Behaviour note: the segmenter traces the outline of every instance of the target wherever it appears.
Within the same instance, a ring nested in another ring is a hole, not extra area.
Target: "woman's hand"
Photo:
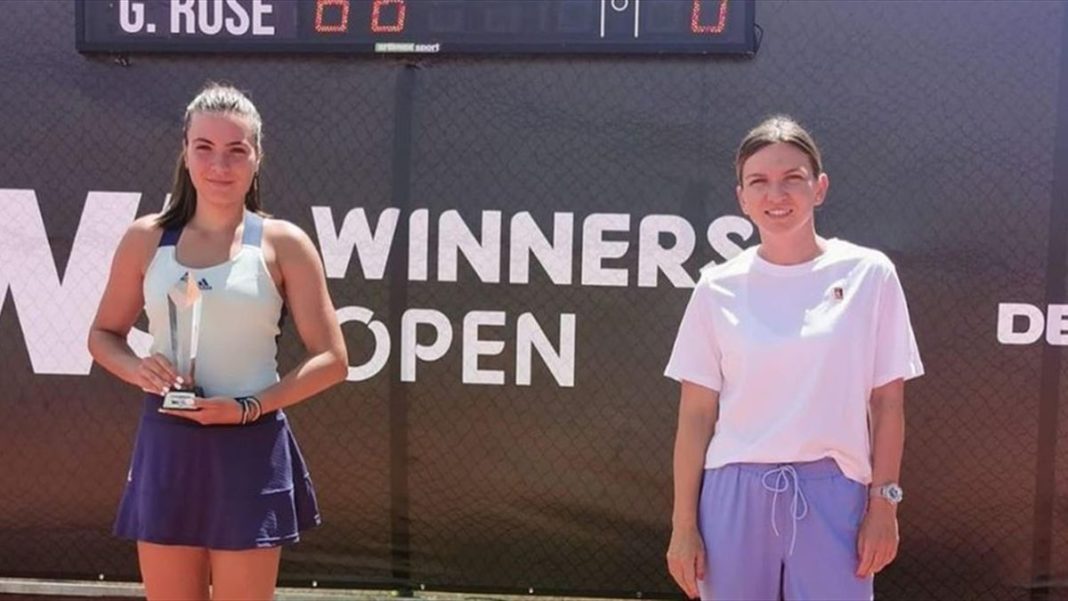
[[[696,580],[704,580],[706,560],[703,542],[699,530],[695,528],[673,529],[666,557],[670,574],[689,598],[695,599],[700,596]]]
[[[186,383],[178,375],[173,365],[164,355],[157,353],[148,357],[142,358],[137,367],[136,376],[137,384],[143,391],[153,394],[164,395],[173,387],[179,387]]]
[[[861,578],[870,577],[877,573],[894,560],[897,554],[899,538],[896,510],[889,502],[878,498],[872,498],[859,531],[857,544],[858,558],[857,576]]]
[[[242,406],[232,397],[212,397],[210,398],[195,398],[194,403],[195,410],[174,410],[160,408],[158,412],[184,418],[202,425],[237,425],[241,423],[242,415]]]

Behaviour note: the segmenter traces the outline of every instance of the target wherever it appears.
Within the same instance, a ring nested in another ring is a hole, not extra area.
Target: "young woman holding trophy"
[[[321,522],[311,481],[283,410],[345,379],[348,356],[318,256],[309,237],[292,223],[266,218],[261,209],[258,172],[262,159],[260,114],[250,100],[235,88],[213,84],[204,89],[186,108],[183,140],[171,200],[164,212],[137,219],[120,242],[88,341],[94,359],[113,374],[147,392],[129,473],[115,527],[117,536],[137,540],[140,566],[148,599],[270,599],[275,591],[281,545],[297,541],[300,532]],[[307,354],[284,378],[277,373],[276,341],[284,311],[289,310]],[[143,307],[154,342],[148,357],[139,358],[125,341]]]

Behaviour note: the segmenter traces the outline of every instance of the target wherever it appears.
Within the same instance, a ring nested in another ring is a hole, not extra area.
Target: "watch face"
[[[900,486],[893,484],[884,486],[883,493],[885,497],[895,503],[900,503],[903,497],[903,492]]]

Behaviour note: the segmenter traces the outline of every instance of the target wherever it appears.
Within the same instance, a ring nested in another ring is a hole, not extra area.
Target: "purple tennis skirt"
[[[135,443],[131,465],[113,532],[119,537],[160,544],[181,545],[232,550],[270,547],[298,541],[299,532],[319,525],[321,521],[312,481],[283,411],[268,413],[255,423],[242,426],[202,426],[186,419],[158,413],[163,398],[149,394],[144,400],[144,408]]]

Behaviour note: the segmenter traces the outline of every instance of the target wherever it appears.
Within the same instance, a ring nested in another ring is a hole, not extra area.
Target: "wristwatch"
[[[870,489],[870,497],[874,498],[877,497],[885,499],[895,505],[899,504],[903,498],[903,491],[899,484],[892,482],[879,486],[872,486]]]

